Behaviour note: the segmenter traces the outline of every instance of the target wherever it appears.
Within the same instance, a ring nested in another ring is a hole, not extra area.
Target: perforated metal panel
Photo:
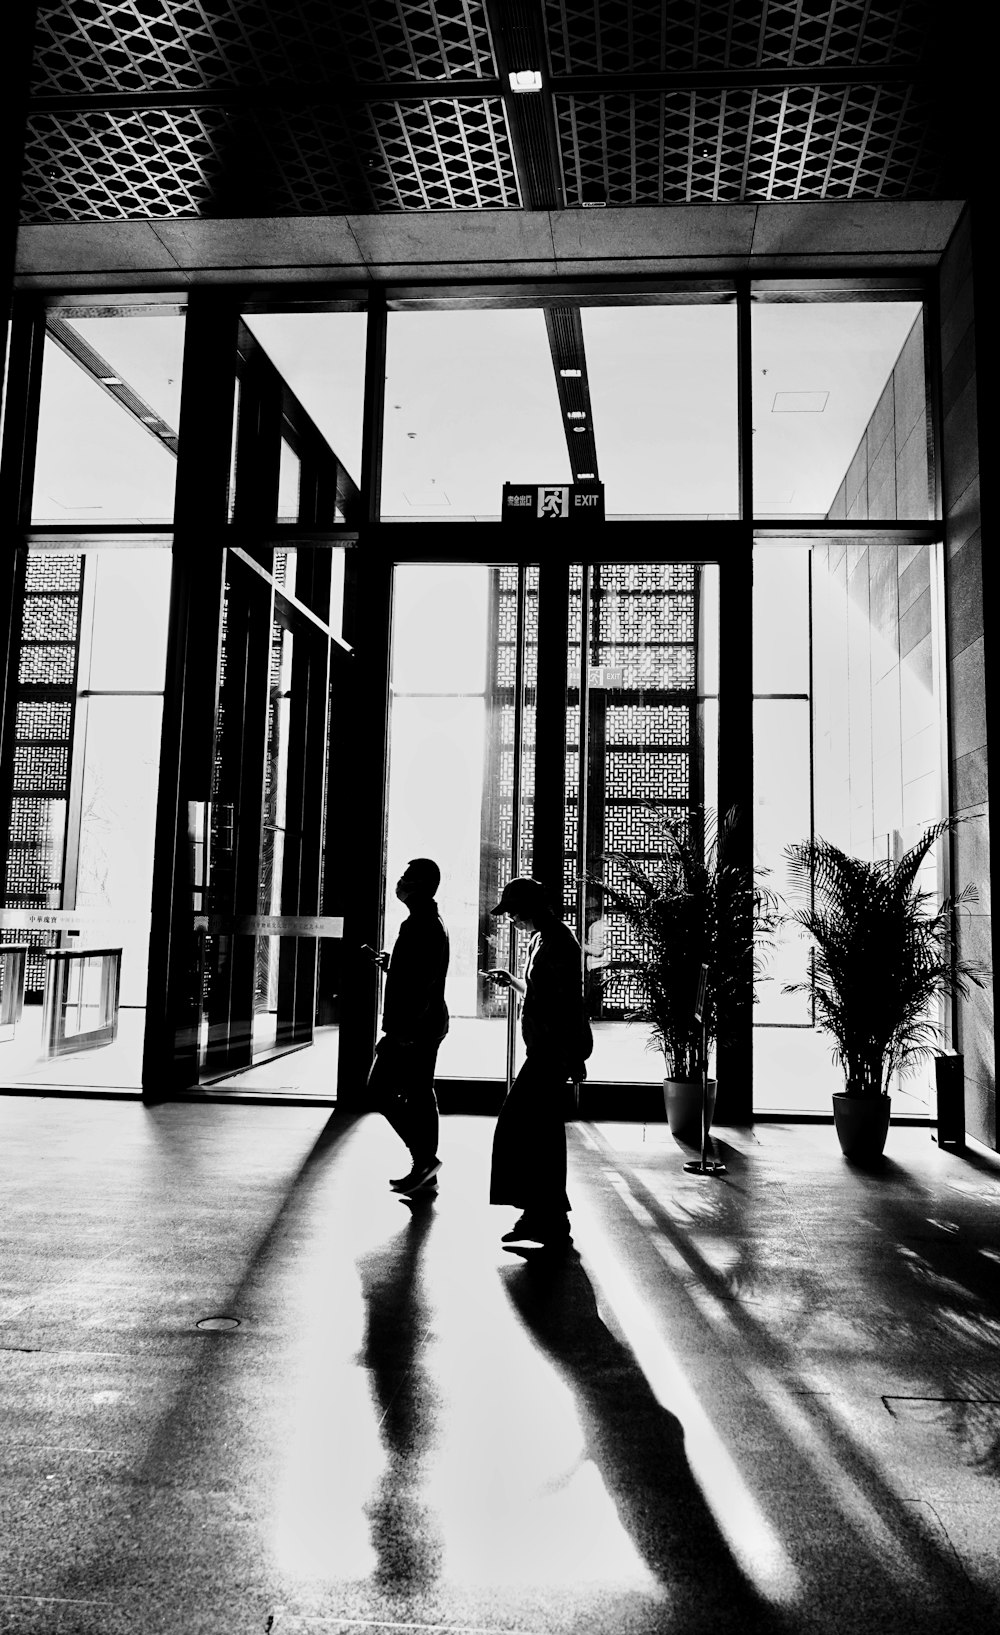
[[[492,75],[494,67],[484,9],[476,0],[438,0],[432,5],[396,0],[215,0],[42,0],[38,12],[34,83],[36,91],[134,91],[142,89],[201,90],[217,84],[256,85],[277,81],[322,82],[348,73],[357,80],[424,79]]]
[[[870,84],[842,86],[795,86],[778,90],[726,88],[715,91],[680,91],[646,95],[556,95],[555,103],[567,203],[580,203],[586,184],[600,184],[612,204],[675,203],[838,198],[901,198],[934,189],[939,167],[928,140],[928,104],[910,86]]]
[[[546,0],[542,10],[552,89],[543,99],[512,98],[522,175],[518,174],[483,0],[352,0],[332,6],[324,0],[43,0],[39,12],[22,210],[27,222],[216,216],[309,215],[354,211],[473,210],[557,205],[556,148],[566,204],[578,205],[593,184],[613,203],[934,197],[940,177],[935,101],[917,90],[931,12],[924,0],[791,0],[748,8],[731,0],[640,0]],[[542,169],[552,178],[544,199],[535,185]]]
[[[610,74],[653,70],[713,68],[748,69],[768,65],[807,67],[917,61],[921,52],[928,11],[926,0],[783,0],[748,6],[737,0],[581,0],[543,0],[553,73],[601,72]]]

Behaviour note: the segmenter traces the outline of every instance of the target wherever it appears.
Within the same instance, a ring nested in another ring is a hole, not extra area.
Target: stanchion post
[[[709,968],[707,964],[701,964],[694,1016],[700,1027],[701,1110],[702,1138],[700,1159],[685,1163],[684,1169],[687,1173],[718,1176],[726,1172],[726,1165],[716,1160],[708,1161],[709,1124],[707,1083],[708,1074],[707,1009]]]

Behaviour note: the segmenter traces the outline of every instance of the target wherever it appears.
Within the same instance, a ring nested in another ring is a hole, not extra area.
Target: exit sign
[[[604,521],[604,484],[596,481],[590,483],[521,485],[508,483],[503,486],[502,517],[505,521],[528,523],[546,521]]]

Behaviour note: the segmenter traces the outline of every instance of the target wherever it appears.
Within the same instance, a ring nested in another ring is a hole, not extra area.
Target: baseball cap
[[[500,899],[491,912],[495,914],[507,913],[530,914],[548,906],[548,900],[545,889],[539,881],[531,877],[514,877],[505,885]]]

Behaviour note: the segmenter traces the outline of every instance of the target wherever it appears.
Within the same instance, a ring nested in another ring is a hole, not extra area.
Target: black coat
[[[448,1031],[449,1019],[444,993],[450,954],[449,938],[435,900],[413,905],[399,931],[391,956],[383,997],[382,1030],[397,1043],[438,1043]]]

